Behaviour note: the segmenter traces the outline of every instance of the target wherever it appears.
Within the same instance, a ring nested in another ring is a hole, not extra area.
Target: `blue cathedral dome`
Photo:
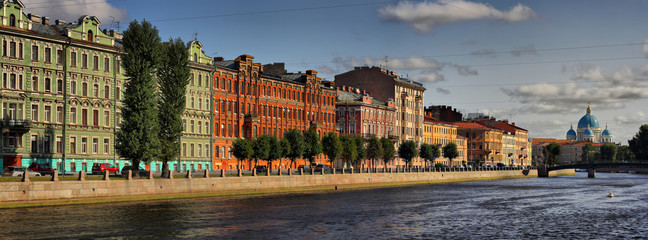
[[[593,115],[591,115],[591,108],[588,106],[587,110],[586,115],[581,118],[578,123],[578,128],[589,128],[587,127],[596,128],[600,128],[599,122],[597,118]]]
[[[576,131],[575,131],[572,129],[571,129],[567,132],[567,136],[577,136]]]
[[[607,129],[606,129],[602,132],[602,136],[611,136],[611,134],[609,130]]]
[[[584,136],[592,136],[594,135],[593,131],[589,128],[587,128],[584,132]]]

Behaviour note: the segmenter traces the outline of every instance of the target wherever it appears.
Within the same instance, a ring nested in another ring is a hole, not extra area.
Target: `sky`
[[[424,105],[450,105],[465,114],[476,112],[484,113],[499,119],[507,119],[528,130],[531,138],[564,138],[571,125],[575,127],[589,104],[603,129],[607,125],[615,141],[625,145],[638,131],[640,124],[648,124],[648,49],[648,0],[547,0],[543,1],[513,0],[482,1],[472,0],[389,1],[383,0],[272,0],[197,0],[193,1],[161,0],[23,0],[27,12],[72,22],[82,15],[95,15],[101,20],[101,28],[123,31],[132,20],[147,20],[156,26],[162,39],[181,38],[186,42],[195,39],[201,42],[207,56],[234,59],[243,53],[255,56],[255,62],[263,64],[283,62],[289,72],[316,70],[325,80],[334,80],[334,76],[350,70],[355,66],[377,66],[393,70],[401,76],[420,82],[426,87]]]

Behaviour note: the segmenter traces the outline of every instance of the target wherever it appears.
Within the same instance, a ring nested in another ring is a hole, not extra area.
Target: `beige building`
[[[424,121],[423,142],[429,144],[438,145],[441,151],[440,154],[435,161],[435,163],[441,163],[449,166],[450,163],[448,158],[443,157],[443,153],[442,148],[449,143],[453,143],[457,146],[457,150],[459,154],[458,158],[453,159],[453,164],[466,164],[467,155],[466,150],[467,139],[465,137],[457,135],[457,126],[451,123],[441,121],[433,117],[425,116]]]

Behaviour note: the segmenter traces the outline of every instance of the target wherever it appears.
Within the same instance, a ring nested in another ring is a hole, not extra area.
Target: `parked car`
[[[255,169],[256,169],[256,173],[259,174],[267,174],[268,169],[267,166],[256,166]]]
[[[21,177],[23,176],[25,172],[28,172],[29,176],[29,177],[42,176],[41,173],[32,171],[32,170],[26,167],[16,166],[10,166],[6,168],[2,171],[2,176]]]
[[[103,174],[106,170],[113,174],[118,174],[116,173],[120,170],[118,168],[109,163],[94,163],[92,169],[92,173],[95,174]]]
[[[28,168],[33,171],[36,172],[40,173],[42,175],[53,175],[53,174],[56,169],[57,168],[53,168],[48,164],[44,164],[32,163]]]
[[[141,167],[139,167],[139,176],[143,176],[148,177],[150,173],[151,172]],[[121,175],[125,176],[126,175],[128,174],[128,170],[133,170],[133,166],[124,166],[121,171]]]
[[[303,172],[306,173],[310,173],[312,169],[311,166],[307,165],[301,165],[297,167],[298,171],[301,169],[303,169]]]
[[[332,168],[330,166],[326,165],[320,163],[319,165],[318,163],[314,169],[315,173],[316,172],[322,173],[320,172],[324,171],[324,173],[328,173],[332,172]]]
[[[497,167],[507,167],[507,165],[503,163],[497,163]]]

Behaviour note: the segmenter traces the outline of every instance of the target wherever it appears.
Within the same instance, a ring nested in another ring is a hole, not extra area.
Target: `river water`
[[[404,187],[322,193],[250,197],[190,199],[148,202],[0,210],[0,239],[271,239],[644,239],[648,238],[648,175],[597,173],[597,179],[588,179],[586,173],[578,173],[574,176],[517,179],[426,185]],[[607,198],[610,189],[616,197]]]

